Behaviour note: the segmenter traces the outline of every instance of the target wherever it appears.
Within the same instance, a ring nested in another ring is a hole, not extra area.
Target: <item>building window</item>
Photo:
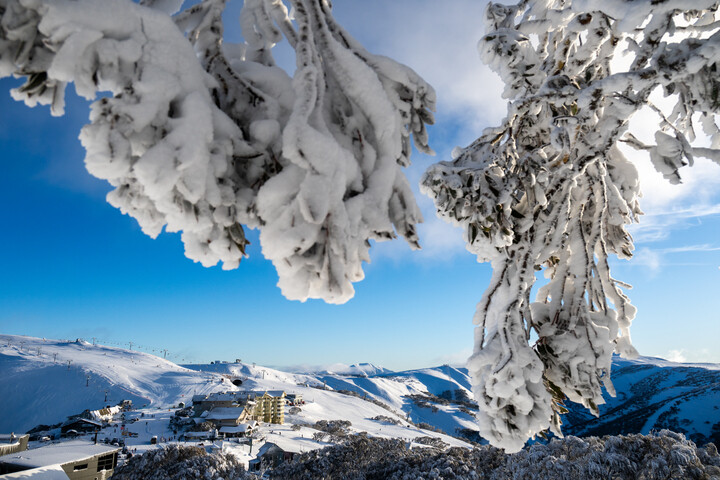
[[[82,464],[74,465],[73,470],[76,471],[86,470],[88,468],[88,464],[86,463],[84,464]]]
[[[112,453],[98,458],[98,464],[97,471],[108,470],[112,470],[117,464],[117,458],[116,453]]]

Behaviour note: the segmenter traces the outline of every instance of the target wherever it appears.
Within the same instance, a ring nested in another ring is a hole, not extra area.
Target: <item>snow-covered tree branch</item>
[[[88,171],[113,185],[107,201],[138,220],[144,232],[155,238],[162,230],[181,232],[187,256],[209,267],[223,261],[223,268],[237,268],[247,244],[243,227],[259,228],[263,252],[277,267],[283,292],[290,299],[322,298],[329,302],[345,302],[353,295],[352,283],[363,278],[362,261],[368,261],[369,241],[390,239],[400,234],[415,248],[419,247],[415,226],[422,219],[402,169],[409,164],[411,136],[419,150],[429,152],[425,125],[433,122],[434,90],[410,69],[384,57],[370,54],[336,23],[327,0],[245,0],[241,18],[245,45],[223,45],[222,0],[205,0],[179,13],[180,0],[113,1],[85,0],[0,0],[0,77],[13,75],[27,78],[25,84],[13,91],[13,96],[29,105],[49,104],[54,115],[63,114],[65,85],[73,81],[78,94],[92,100],[98,91],[112,94],[93,102],[90,122],[81,133]],[[292,77],[274,64],[271,48],[284,37],[296,51],[297,69]]]
[[[465,228],[468,249],[482,261],[490,261],[494,271],[491,283],[477,307],[475,352],[468,362],[481,412],[479,420],[482,435],[510,452],[519,450],[527,439],[549,428],[559,435],[563,397],[583,404],[597,414],[597,406],[603,402],[602,387],[615,394],[610,380],[611,354],[635,355],[628,330],[636,311],[621,289],[629,286],[611,277],[607,256],[631,257],[634,243],[624,227],[639,219],[637,170],[618,148],[620,141],[649,152],[654,166],[671,182],[680,182],[680,169],[699,155],[720,163],[720,135],[716,116],[720,106],[718,2],[713,0],[632,1],[628,0],[524,0],[513,6],[490,4],[485,12],[487,33],[478,45],[482,59],[501,76],[505,84],[504,96],[510,100],[507,116],[499,127],[487,129],[474,143],[456,153],[454,160],[432,166],[422,179],[422,190],[433,198],[440,217]],[[674,106],[668,114],[651,104],[659,119],[654,145],[647,145],[627,131],[630,117],[648,104],[654,90],[661,88]],[[696,121],[710,139],[710,146],[694,147]],[[539,270],[548,279],[532,302],[530,296]],[[625,52],[629,67],[613,61],[616,54]]]
[[[182,11],[182,0],[0,0],[0,77],[21,76],[26,82],[11,93],[29,105],[49,105],[53,114],[63,114],[65,86],[73,82],[79,95],[94,100],[98,92],[110,92],[92,104],[89,124],[80,132],[89,172],[113,185],[107,201],[137,220],[145,233],[155,238],[162,230],[181,232],[187,256],[207,266],[237,267],[246,250],[245,227],[259,229],[263,252],[276,266],[284,295],[292,299],[320,298],[340,304],[353,296],[352,283],[361,279],[371,240],[388,240],[399,234],[417,249],[416,225],[422,219],[402,169],[410,163],[411,137],[419,151],[430,152],[425,125],[433,123],[434,90],[413,71],[387,58],[366,52],[333,18],[329,0],[245,0],[240,21],[245,44],[223,43],[224,0],[204,0]],[[619,147],[647,151],[653,164],[670,182],[679,183],[681,168],[702,156],[720,164],[720,131],[718,127],[720,36],[717,0],[523,0],[514,6],[489,4],[486,17],[487,34],[478,45],[482,58],[504,79],[509,106],[506,118],[449,161],[434,166],[423,176],[422,189],[433,198],[441,217],[464,227],[469,249],[495,269],[492,280],[476,311],[476,349],[470,361],[483,436],[510,451],[519,450],[528,438],[549,429],[559,434],[564,397],[597,411],[604,386],[612,395],[611,354],[635,355],[628,331],[636,311],[622,290],[629,286],[611,276],[607,257],[631,258],[634,244],[625,227],[640,216],[638,173]],[[645,107],[658,117],[654,139],[640,139],[628,130],[631,117]],[[286,40],[296,53],[296,69],[292,76],[273,62],[272,47]],[[549,280],[530,298],[539,271]],[[659,89],[668,97],[659,105],[650,99]],[[705,135],[696,139],[697,124]]]

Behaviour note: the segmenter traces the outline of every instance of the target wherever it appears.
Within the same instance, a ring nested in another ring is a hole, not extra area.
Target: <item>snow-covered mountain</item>
[[[25,431],[39,424],[53,424],[64,420],[69,415],[80,413],[86,409],[99,409],[109,404],[113,405],[124,399],[132,400],[136,406],[149,405],[160,408],[175,404],[196,394],[202,394],[235,388],[228,378],[183,368],[171,362],[150,354],[88,343],[82,340],[71,341],[42,339],[20,336],[0,335],[0,416],[0,432]]]
[[[301,394],[311,402],[299,413],[286,415],[287,421],[307,424],[322,420],[348,419],[355,429],[377,435],[417,436],[420,432],[408,422],[430,426],[452,435],[463,434],[469,436],[476,430],[468,370],[450,366],[395,372],[368,364],[351,365],[352,373],[292,373],[266,367],[237,363],[179,366],[150,354],[76,341],[63,341],[0,335],[0,424],[0,431],[23,431],[40,424],[58,423],[69,415],[130,399],[137,405],[165,408],[187,400],[194,394],[242,389],[277,390]],[[608,404],[600,406],[600,417],[596,419],[581,407],[568,403],[570,411],[563,419],[565,433],[579,436],[630,433],[647,433],[652,429],[667,428],[681,432],[702,445],[708,441],[720,443],[720,365],[675,363],[648,357],[635,360],[615,359],[612,377],[618,394],[616,398],[606,396]],[[385,425],[371,419],[380,416],[392,417],[398,424]]]
[[[463,429],[475,429],[475,421],[472,413],[463,401],[470,398],[470,381],[467,370],[446,366],[402,372],[383,373],[365,376],[355,375],[290,373],[266,367],[255,366],[239,363],[216,363],[207,365],[185,365],[185,367],[202,372],[225,375],[232,380],[241,380],[243,388],[260,389],[258,388],[283,389],[289,393],[310,386],[309,395],[317,395],[317,391],[331,391],[340,392],[383,404],[403,417],[415,423],[430,425],[452,435]],[[448,396],[448,391],[452,401],[436,397],[441,395]],[[454,401],[457,394],[459,401]]]
[[[312,375],[332,375],[357,376],[366,377],[378,375],[386,375],[394,372],[381,366],[377,366],[371,363],[361,363],[349,365],[338,363],[335,364],[319,366],[308,366],[292,367],[285,370],[295,373],[302,373]]]
[[[51,425],[64,421],[68,415],[77,414],[87,409],[95,409],[130,398],[136,406],[148,405],[155,416],[162,408],[169,417],[168,408],[187,401],[195,394],[243,389],[260,390],[281,390],[302,395],[306,402],[299,411],[289,411],[285,416],[287,424],[305,425],[301,430],[291,430],[289,425],[284,427],[274,426],[262,434],[276,443],[296,437],[301,448],[318,448],[324,444],[308,440],[317,431],[304,427],[320,421],[342,420],[350,422],[349,432],[367,432],[372,436],[391,438],[437,437],[449,445],[459,446],[468,444],[428,428],[436,423],[410,413],[410,419],[429,423],[420,428],[407,420],[407,411],[413,410],[401,396],[426,393],[421,383],[375,377],[367,386],[370,396],[351,382],[361,383],[367,377],[347,377],[347,384],[335,380],[346,377],[293,374],[265,367],[238,363],[217,363],[209,365],[194,365],[192,369],[181,367],[150,354],[90,344],[81,340],[63,341],[4,335],[0,335],[0,367],[3,373],[0,386],[0,431],[23,432],[40,424]],[[447,431],[461,422],[471,425],[471,417],[449,421]],[[162,427],[147,426],[153,431],[163,435]]]
[[[568,404],[570,411],[563,420],[563,432],[577,436],[638,433],[648,433],[652,430],[667,429],[682,433],[699,445],[712,442],[720,446],[720,364],[685,364],[666,361],[658,358],[644,357],[634,360],[627,360],[615,357],[613,364],[612,380],[618,395],[614,398],[606,395],[606,404],[599,407],[600,415],[597,419],[581,406]]]

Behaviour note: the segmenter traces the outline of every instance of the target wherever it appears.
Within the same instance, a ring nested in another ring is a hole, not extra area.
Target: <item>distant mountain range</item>
[[[635,360],[615,358],[613,363],[612,378],[617,394],[615,399],[606,395],[607,404],[599,406],[600,414],[597,419],[581,406],[567,403],[570,411],[564,418],[563,433],[579,436],[596,436],[635,433],[647,433],[651,430],[667,429],[682,433],[699,445],[712,442],[720,446],[720,364],[690,364],[676,363],[650,357],[641,357]]]
[[[130,399],[136,404],[166,407],[191,399],[192,395],[241,388],[283,390],[326,402],[323,415],[330,419],[348,417],[365,422],[355,414],[366,400],[382,407],[379,412],[392,412],[392,417],[474,440],[476,406],[473,401],[467,369],[450,366],[395,372],[367,363],[348,366],[336,365],[292,373],[255,365],[216,362],[212,364],[179,366],[150,354],[81,342],[72,342],[0,335],[0,418],[0,432],[27,430],[39,424],[58,423],[69,415]],[[720,445],[720,365],[675,363],[656,358],[642,357],[636,360],[614,359],[612,378],[618,393],[616,398],[606,396],[607,403],[601,406],[598,419],[580,406],[568,403],[569,413],[563,417],[563,432],[577,436],[637,433],[663,428],[681,432],[701,446],[709,441]],[[369,422],[363,428],[370,428],[378,422]]]

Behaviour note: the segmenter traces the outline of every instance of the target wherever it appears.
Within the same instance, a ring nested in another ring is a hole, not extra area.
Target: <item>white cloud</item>
[[[481,28],[486,2],[469,1],[439,2],[435,0],[363,0],[363,9],[339,3],[334,6],[334,11],[340,22],[371,52],[386,55],[411,67],[435,88],[438,100],[438,115],[452,118],[459,122],[461,131],[454,131],[452,135],[467,144],[478,136],[483,127],[498,123],[505,114],[507,102],[501,98],[502,84],[498,76],[494,74],[480,61],[476,46],[483,33]]]
[[[682,349],[671,349],[666,354],[661,356],[667,360],[682,363],[716,363],[720,362],[720,356],[718,353],[706,348],[688,350],[680,348]]]
[[[459,351],[439,356],[432,359],[432,364],[435,365],[445,365],[445,364],[457,367],[465,367],[468,359],[472,353],[472,349],[468,348]]]
[[[667,353],[666,358],[669,361],[681,363],[686,362],[686,358],[683,353],[685,352],[681,349],[679,350],[671,350]]]
[[[417,226],[421,247],[421,251],[413,251],[404,240],[398,239],[388,242],[379,242],[374,245],[371,252],[372,261],[379,259],[391,259],[395,261],[412,261],[420,263],[431,261],[446,261],[458,255],[467,255],[469,261],[473,261],[473,255],[466,250],[462,229],[454,227],[437,217],[433,212],[422,212],[425,216],[425,222]]]
[[[640,248],[634,254],[632,263],[629,265],[642,266],[648,268],[651,272],[656,273],[660,271],[661,265],[661,255],[656,251],[646,248]]]
[[[707,244],[701,244],[697,245],[688,245],[676,247],[654,249],[646,247],[642,247],[636,250],[632,262],[626,265],[632,266],[636,266],[648,268],[653,275],[659,273],[663,267],[671,265],[695,265],[695,263],[671,261],[667,259],[667,255],[720,251],[720,247]]]

